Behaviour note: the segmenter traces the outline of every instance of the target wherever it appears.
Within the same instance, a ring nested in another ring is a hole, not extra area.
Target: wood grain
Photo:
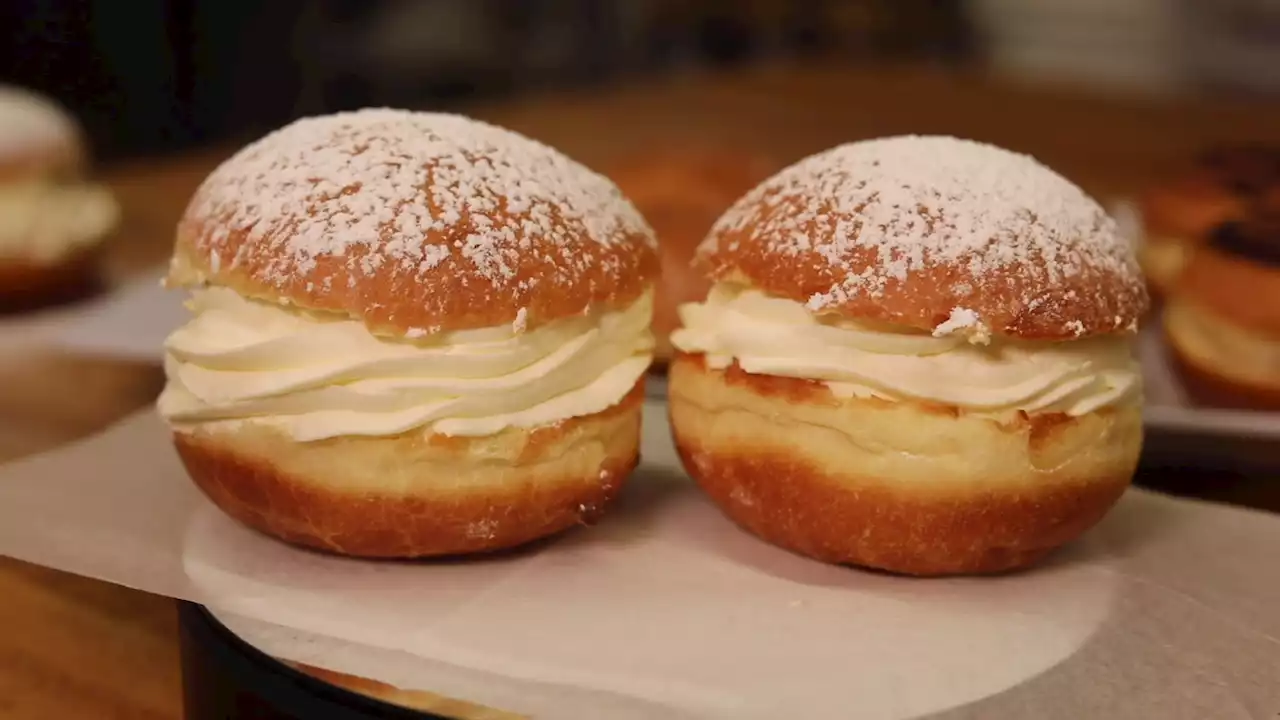
[[[1280,106],[1217,101],[1138,100],[1133,98],[1088,96],[1066,89],[1024,89],[994,85],[977,74],[910,67],[865,69],[787,66],[767,68],[729,76],[696,76],[644,82],[617,90],[568,92],[473,108],[474,114],[527,133],[559,147],[590,165],[601,166],[623,154],[692,143],[757,147],[780,159],[796,158],[840,142],[882,134],[943,132],[988,140],[1036,155],[1103,199],[1134,190],[1208,142],[1232,139],[1280,141]],[[0,718],[174,718],[181,715],[174,615],[168,600],[7,560],[0,560]],[[152,400],[162,381],[156,368],[67,357],[43,349],[0,361],[0,460],[46,449],[90,433]],[[195,185],[227,153],[216,150],[173,160],[137,163],[115,169],[106,178],[123,204],[124,224],[110,251],[111,275],[119,280],[164,261],[175,222]]]

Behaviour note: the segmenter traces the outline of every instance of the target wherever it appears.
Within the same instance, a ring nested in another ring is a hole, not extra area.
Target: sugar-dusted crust
[[[720,220],[698,252],[711,279],[746,283],[773,295],[806,303],[810,310],[931,330],[950,320],[957,309],[993,334],[1030,339],[1067,339],[1133,331],[1148,305],[1147,291],[1130,243],[1117,235],[1115,224],[1098,204],[1071,183],[1027,157],[993,147],[951,138],[898,137],[849,144],[815,155],[788,168],[743,197]]]
[[[457,555],[511,548],[598,519],[638,462],[643,382],[621,402],[602,413],[530,429],[510,429],[486,438],[460,438],[414,432],[390,438],[343,438],[299,444],[272,428],[246,423],[232,429],[191,429],[175,431],[173,440],[191,478],[216,505],[243,524],[291,543],[351,556],[393,558]]]
[[[1142,439],[1140,410],[1136,405],[1072,418],[1062,414],[1019,415],[1000,421],[967,414],[955,408],[904,402],[837,398],[822,383],[747,373],[734,366],[724,371],[707,368],[700,356],[678,355],[670,370],[670,411],[674,438],[687,471],[733,521],[771,543],[826,562],[852,564],[912,575],[939,575],[1000,572],[1027,566],[1092,527],[1126,490],[1136,466]]]
[[[365,322],[375,333],[400,335],[511,324],[519,315],[527,328],[601,306],[621,308],[631,304],[657,277],[660,263],[651,229],[611,182],[547,147],[509,131],[459,116],[388,110],[368,110],[300,120],[253,143],[216,169],[197,191],[179,224],[170,282],[181,285],[205,282],[229,287],[248,297],[344,314]]]
[[[691,266],[695,251],[719,216],[738,198],[776,170],[779,164],[763,156],[720,148],[688,148],[671,149],[625,158],[609,169],[609,174],[655,229],[661,252],[662,273],[655,299],[654,331],[657,342],[655,356],[660,363],[668,362],[672,353],[668,335],[680,325],[676,309],[682,303],[701,301],[711,288],[706,278]]]

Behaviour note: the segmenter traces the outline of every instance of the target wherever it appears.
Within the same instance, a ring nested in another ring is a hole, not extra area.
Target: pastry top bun
[[[745,283],[770,294],[804,303],[811,312],[898,325],[925,331],[965,331],[1035,340],[1060,340],[1134,331],[1149,302],[1131,243],[1118,236],[1114,222],[1098,204],[1070,182],[1030,158],[985,144],[951,138],[902,136],[848,144],[814,155],[782,171],[740,199],[718,222],[697,253],[712,280]]]
[[[514,324],[528,329],[562,317],[631,305],[659,274],[656,242],[646,222],[610,181],[548,147],[510,131],[461,116],[382,109],[369,109],[299,120],[251,144],[217,168],[198,189],[179,224],[169,284],[225,286],[247,297],[311,310],[338,313],[364,322],[373,333],[404,336]]]
[[[1154,185],[1145,192],[1140,200],[1144,226],[1153,237],[1200,241],[1219,223],[1242,215],[1251,199],[1280,184],[1280,149],[1257,145],[1235,145],[1219,147],[1203,154],[1188,168],[1176,174],[1172,180]]]
[[[76,174],[82,171],[87,160],[87,152],[79,125],[67,111],[52,99],[26,89],[0,84],[0,182],[5,182],[56,175]]]
[[[1273,206],[1259,206],[1246,218],[1219,225],[1196,251],[1194,261],[1188,264],[1180,280],[1178,291],[1181,296],[1214,311],[1219,316],[1238,326],[1275,338],[1280,338],[1280,201]]]

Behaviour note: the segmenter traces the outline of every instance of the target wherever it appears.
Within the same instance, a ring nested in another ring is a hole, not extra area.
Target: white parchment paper
[[[882,718],[1266,718],[1280,712],[1280,518],[1131,491],[1100,527],[1035,571],[997,578],[918,581],[823,565],[779,551],[736,529],[702,498],[675,462],[661,406],[648,404],[643,464],[616,510],[601,524],[523,552],[467,562],[379,563],[335,558],[290,548],[234,524],[208,505],[186,479],[159,420],[147,411],[78,446],[6,467],[0,474],[0,552],[20,559],[212,606],[230,625],[276,656],[543,717]]]

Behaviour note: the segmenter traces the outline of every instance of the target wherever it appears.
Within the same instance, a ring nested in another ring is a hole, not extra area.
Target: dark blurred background
[[[615,83],[630,78],[776,60],[821,56],[851,63],[931,62],[973,67],[1025,82],[1084,84],[1106,93],[1275,93],[1280,86],[1280,3],[1273,0],[118,0],[3,0],[0,4],[0,81],[35,87],[60,100],[84,121],[101,160],[160,153],[256,135],[296,116],[372,104],[448,108],[473,99],[524,93],[544,87]]]

